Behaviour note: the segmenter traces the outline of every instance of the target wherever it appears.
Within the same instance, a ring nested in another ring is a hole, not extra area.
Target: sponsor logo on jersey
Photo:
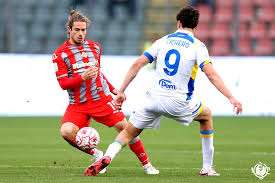
[[[74,69],[78,69],[88,66],[96,66],[98,62],[97,61],[94,63],[89,62],[87,63],[78,63],[72,64],[73,68]]]
[[[172,90],[176,90],[176,86],[172,84],[172,82],[168,80],[164,79],[160,79],[162,80],[159,80],[159,84],[162,88]]]
[[[88,56],[86,52],[82,52],[81,55],[83,58],[87,58]]]

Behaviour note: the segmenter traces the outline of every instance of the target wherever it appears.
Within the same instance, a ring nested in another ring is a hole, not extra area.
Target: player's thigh
[[[192,99],[188,101],[184,101],[181,99],[176,100],[171,100],[171,102],[170,103],[166,105],[166,109],[164,110],[169,111],[169,112],[164,115],[167,117],[175,120],[181,124],[186,126],[190,125],[196,116],[197,116],[201,113],[203,106],[202,104],[197,98],[193,97]]]
[[[103,124],[104,125],[110,127],[116,127],[119,131],[125,127],[125,125],[126,121],[125,116],[122,111],[117,110],[113,105],[113,104],[109,102],[110,103],[103,104],[100,106],[99,106],[97,111],[91,111],[90,116],[96,121]]]
[[[152,128],[158,128],[160,125],[160,121],[161,113],[159,113],[155,111],[150,108],[151,109],[146,108],[146,106],[142,106],[144,107],[141,107],[132,112],[131,116],[130,114],[129,123],[130,123],[135,127],[139,129]]]
[[[77,105],[69,105],[66,110],[62,120],[62,126],[65,123],[69,122],[72,123],[78,127],[79,129],[85,127],[90,126],[89,118],[90,120],[89,113],[83,112],[83,110],[80,111]]]
[[[127,123],[128,123],[125,117],[123,120],[118,122],[113,126],[116,130],[117,131],[119,132],[126,128]]]

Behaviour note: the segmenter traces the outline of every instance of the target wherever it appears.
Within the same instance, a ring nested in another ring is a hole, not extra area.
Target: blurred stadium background
[[[127,7],[122,5],[113,6],[114,10],[114,16],[108,16],[108,0],[45,0],[41,1],[35,0],[0,0],[0,52],[7,53],[51,53],[58,45],[64,41],[66,35],[64,31],[68,10],[72,8],[76,8],[81,10],[92,19],[91,29],[89,31],[89,37],[103,44],[105,55],[138,55],[143,51],[144,45],[153,38],[160,37],[170,32],[175,31],[175,16],[179,9],[187,4],[191,4],[191,0],[129,0],[134,2],[133,8],[135,9],[130,16],[127,11]],[[275,0],[214,0],[212,5],[201,3],[195,5],[201,12],[200,23],[198,29],[197,37],[204,41],[208,45],[211,55],[223,56],[232,55],[275,55]]]
[[[66,39],[65,26],[69,10],[73,7],[84,12],[92,21],[88,34],[89,38],[99,41],[103,46],[103,68],[114,85],[118,86],[127,69],[134,59],[154,40],[168,33],[175,31],[175,16],[180,8],[193,2],[185,0],[135,0],[135,11],[127,12],[127,7],[120,5],[113,6],[114,16],[108,14],[108,0],[0,0],[0,63],[1,67],[0,78],[1,87],[0,94],[0,182],[40,182],[145,182],[174,182],[238,182],[242,183],[253,182],[258,182],[256,177],[252,174],[250,168],[260,161],[271,167],[271,173],[265,178],[264,182],[275,182],[274,128],[275,124],[274,72],[275,60],[275,0],[214,0],[212,4],[199,3],[195,5],[201,12],[200,21],[196,36],[205,42],[214,58],[215,66],[230,87],[244,103],[245,116],[233,117],[230,104],[205,81],[202,87],[212,110],[220,110],[219,116],[215,115],[215,146],[216,150],[215,163],[222,176],[216,179],[201,177],[196,176],[201,164],[200,141],[198,129],[198,124],[194,123],[188,128],[184,128],[163,118],[161,130],[146,130],[142,137],[154,163],[160,169],[161,173],[158,177],[149,177],[144,175],[137,162],[128,149],[123,152],[112,165],[108,174],[94,178],[82,177],[83,170],[90,162],[88,157],[73,149],[60,138],[58,129],[60,117],[67,104],[67,95],[58,86],[51,63],[51,52]],[[92,123],[98,130],[102,138],[100,148],[105,149],[115,136],[114,131],[99,124]],[[139,84],[143,87],[149,82],[150,72],[144,72]],[[133,87],[135,94],[129,96],[128,101],[132,98],[139,100],[140,91]]]

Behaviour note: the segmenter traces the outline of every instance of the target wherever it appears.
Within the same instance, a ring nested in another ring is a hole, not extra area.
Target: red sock
[[[86,150],[85,151],[85,152],[91,155],[94,155],[95,153],[95,149],[88,149]]]
[[[142,165],[147,165],[145,164],[149,163],[149,159],[147,153],[146,154],[144,146],[141,140],[139,139],[133,144],[129,144],[130,149],[135,153]]]

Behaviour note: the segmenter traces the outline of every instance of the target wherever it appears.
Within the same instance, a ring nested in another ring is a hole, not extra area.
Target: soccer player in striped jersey
[[[103,74],[100,69],[100,62],[102,51],[101,45],[91,40],[86,40],[86,33],[90,20],[79,12],[74,10],[72,10],[68,18],[67,26],[69,39],[67,40],[55,50],[52,60],[56,67],[56,77],[62,89],[67,90],[69,97],[69,103],[62,120],[60,131],[62,136],[68,143],[86,153],[92,155],[95,160],[99,159],[103,156],[103,152],[97,149],[92,149],[84,150],[77,146],[75,139],[77,132],[84,127],[90,126],[89,120],[92,119],[106,126],[115,128],[119,132],[125,128],[127,123],[126,119],[123,113],[115,108],[111,94],[117,95],[117,91],[111,84]],[[146,153],[142,142],[138,136],[129,142],[129,147],[136,155],[141,163],[146,174],[157,174],[160,172],[152,166]],[[104,173],[106,169],[100,172]]]
[[[203,164],[199,174],[203,176],[220,176],[213,167],[213,159],[214,153],[213,136],[214,130],[212,117],[210,109],[201,103],[200,101],[193,93],[196,74],[199,68],[204,72],[210,81],[229,101],[233,106],[237,114],[242,113],[242,104],[234,97],[229,89],[225,85],[222,79],[213,68],[206,46],[194,36],[194,30],[197,26],[199,17],[199,11],[191,7],[185,7],[177,14],[177,31],[161,38],[154,42],[152,46],[145,51],[134,63],[129,70],[120,89],[116,99],[116,104],[118,108],[126,98],[124,92],[128,86],[135,77],[141,68],[148,63],[156,62],[155,78],[153,80],[153,86],[147,93],[145,102],[131,114],[128,125],[116,138],[114,142],[110,144],[103,158],[99,161],[95,162],[88,168],[91,175],[95,176],[103,168],[109,165],[118,152],[132,139],[137,136],[146,128],[154,128],[159,126],[160,122],[160,118],[162,115],[175,120],[182,124],[188,125],[194,120],[200,122],[200,130],[202,145]]]

